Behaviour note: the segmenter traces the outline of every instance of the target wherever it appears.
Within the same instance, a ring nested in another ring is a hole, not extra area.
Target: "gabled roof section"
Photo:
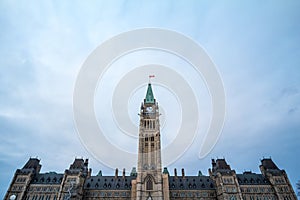
[[[130,191],[132,186],[131,183],[131,181],[136,179],[136,177],[131,176],[127,176],[123,177],[121,176],[116,178],[115,176],[92,176],[88,178],[87,178],[84,184],[84,189],[89,190],[126,190]]]
[[[278,170],[280,169],[276,166],[276,165],[272,160],[271,158],[265,158],[261,160],[262,165],[265,169]]]
[[[266,177],[265,177],[261,174],[257,174],[250,172],[245,172],[242,174],[237,174],[238,181],[240,185],[270,185],[270,183]]]
[[[58,174],[54,172],[49,172],[51,173],[45,173],[36,175],[32,180],[31,183],[34,184],[61,184],[64,174]]]
[[[213,158],[212,161],[212,171],[215,172],[227,172],[231,171],[230,165],[228,165],[225,159],[217,159],[216,162]]]
[[[183,178],[184,177],[169,176],[169,186],[170,190],[215,190],[215,186],[214,182],[209,176],[205,176],[201,175],[202,176],[186,176]]]
[[[154,105],[155,102],[153,93],[151,85],[151,83],[149,83],[148,86],[146,95],[145,99],[145,103],[153,103]]]
[[[36,169],[41,167],[40,162],[40,160],[36,158],[30,158],[27,162],[22,169]]]
[[[27,162],[22,169],[18,170],[16,170],[20,173],[26,173],[24,174],[28,173],[33,172],[37,174],[40,172],[41,167],[40,160],[36,158],[30,158]]]
[[[265,176],[267,172],[272,174],[275,175],[281,175],[286,172],[284,170],[280,170],[277,166],[272,160],[271,158],[265,158],[261,160],[261,164],[260,167],[261,171]]]

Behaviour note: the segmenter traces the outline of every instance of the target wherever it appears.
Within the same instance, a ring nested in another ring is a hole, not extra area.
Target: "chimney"
[[[90,168],[89,168],[87,177],[90,177],[92,173],[92,169]]]
[[[125,168],[123,168],[122,178],[124,179],[125,177]]]
[[[118,176],[118,168],[116,168],[115,173],[115,178],[119,177]]]
[[[184,168],[182,168],[182,176],[184,179],[185,175]]]
[[[212,167],[215,167],[216,165],[215,159],[212,159]]]
[[[177,179],[177,170],[178,169],[174,168],[174,175]]]
[[[216,164],[215,159],[212,159],[212,172],[215,172],[216,168]]]

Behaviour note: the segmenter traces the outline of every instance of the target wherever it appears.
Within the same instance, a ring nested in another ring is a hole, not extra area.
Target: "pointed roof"
[[[155,103],[154,98],[153,91],[152,90],[151,83],[149,83],[148,86],[146,95],[145,99],[145,103]]]
[[[262,166],[267,169],[275,170],[279,170],[279,169],[276,165],[272,160],[271,158],[265,158],[261,160]]]

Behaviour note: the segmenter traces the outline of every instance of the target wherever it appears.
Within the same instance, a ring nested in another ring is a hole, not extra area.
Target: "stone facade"
[[[130,175],[126,175],[124,168],[120,176],[117,168],[114,176],[103,176],[101,171],[95,176],[91,176],[91,169],[88,168],[88,160],[79,159],[75,159],[68,169],[62,174],[54,172],[44,173],[40,173],[41,167],[39,158],[30,158],[23,168],[17,169],[4,199],[9,200],[65,200],[69,199],[76,200],[116,199],[139,200],[170,200],[181,199],[232,200],[296,200],[297,198],[285,171],[278,168],[271,158],[262,158],[260,168],[261,174],[253,173],[249,171],[238,175],[227,163],[225,159],[212,160],[212,168],[208,170],[209,175],[204,175],[199,171],[198,176],[186,176],[183,168],[180,175],[177,174],[177,169],[174,169],[174,173],[172,177],[167,168],[162,169],[159,116],[159,109],[158,104],[154,98],[151,84],[149,84],[147,90],[146,97],[141,105],[140,116],[138,158],[137,169],[133,168]]]

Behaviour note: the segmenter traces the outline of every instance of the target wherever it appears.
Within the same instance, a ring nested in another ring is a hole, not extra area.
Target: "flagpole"
[[[151,78],[154,78],[156,76],[154,75],[149,75],[149,82],[151,85]]]

